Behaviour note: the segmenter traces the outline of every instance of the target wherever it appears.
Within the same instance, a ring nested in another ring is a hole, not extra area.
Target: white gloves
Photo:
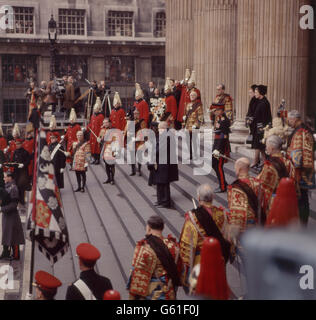
[[[215,156],[213,157],[219,159],[221,156],[220,152],[218,150],[214,150],[213,154],[211,155]]]
[[[97,140],[98,143],[101,143],[102,139],[101,141],[101,138],[98,137]]]
[[[88,167],[88,163],[85,163],[84,167],[87,168]]]
[[[60,173],[64,173],[64,168],[61,168],[60,171]]]
[[[18,168],[22,169],[20,168],[24,168],[24,164],[20,164],[19,163]]]
[[[71,155],[71,153],[70,152],[66,152],[65,155],[66,157],[70,157]]]

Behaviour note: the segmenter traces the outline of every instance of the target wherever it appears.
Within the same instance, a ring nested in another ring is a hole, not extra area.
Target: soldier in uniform
[[[27,125],[26,132],[26,138],[22,145],[22,146],[29,154],[30,162],[28,168],[28,173],[30,181],[30,182],[32,181],[33,171],[33,167],[34,149],[34,138],[33,133],[34,131],[32,123],[31,125]]]
[[[249,176],[250,162],[247,158],[240,158],[235,164],[235,171],[238,179],[231,185],[228,188],[228,206],[230,211],[229,216],[229,228],[230,230],[229,235],[231,240],[236,240],[240,233],[244,233],[248,229],[254,227],[258,224],[264,225],[265,221],[265,213],[262,209],[262,199],[261,194],[263,197],[264,192],[261,188],[261,183],[259,179]]]
[[[86,178],[86,173],[88,166],[88,162],[91,155],[90,146],[90,145],[89,141],[85,141],[84,134],[82,131],[78,131],[77,134],[77,141],[73,144],[72,148],[73,160],[74,158],[72,167],[76,174],[77,181],[78,187],[75,191],[76,192],[85,192]]]
[[[112,124],[112,128],[124,131],[124,130],[126,126],[125,112],[122,107],[122,103],[118,92],[115,92],[113,103],[114,108],[111,113],[110,118],[110,120]]]
[[[130,300],[176,300],[177,287],[180,286],[181,258],[179,252],[179,247],[176,240],[170,234],[167,238],[163,237],[164,222],[159,216],[152,216],[147,222],[145,239],[138,242],[135,249],[132,264],[132,268],[127,287],[129,291]]]
[[[0,124],[0,150],[3,151],[7,148],[7,141],[5,137],[4,136],[4,135],[1,123]]]
[[[76,135],[78,131],[82,131],[81,130],[80,124],[76,123],[77,118],[76,113],[74,108],[72,108],[70,113],[69,120],[70,124],[67,129],[64,138],[65,143],[66,141],[67,147],[67,152],[70,153],[73,144],[77,139]],[[72,163],[72,155],[67,158],[67,163]]]
[[[192,70],[192,73],[190,77],[190,72],[188,68],[186,71],[184,83],[181,85],[179,85],[177,90],[181,90],[181,94],[178,111],[177,118],[177,120],[180,124],[183,123],[183,118],[185,115],[187,108],[187,104],[191,103],[190,94],[193,90],[197,92],[197,101],[201,102],[201,95],[200,90],[195,87],[196,81],[196,72]]]
[[[144,120],[147,127],[149,120],[149,107],[147,103],[143,98],[144,98],[144,94],[139,84],[137,82],[136,84],[135,99],[134,106],[138,109],[140,116],[140,120]]]
[[[168,122],[169,128],[174,128],[174,121],[176,120],[177,114],[177,103],[175,98],[174,95],[171,83],[170,78],[167,78],[166,83],[164,89],[165,94],[166,98],[165,102],[166,104],[165,117],[167,117],[166,121]]]
[[[295,174],[296,180],[299,185],[300,189],[299,207],[300,213],[300,220],[303,225],[307,225],[310,213],[308,190],[313,188],[314,162],[314,140],[312,132],[302,121],[300,113],[297,111],[291,111],[288,116],[289,126],[293,128],[294,130],[290,137],[289,136],[287,155],[289,159],[291,159],[295,169]]]
[[[223,236],[225,226],[227,218],[224,209],[215,207],[212,203],[213,201],[213,194],[212,187],[207,184],[203,184],[197,190],[197,194],[199,203],[199,207],[185,214],[185,219],[180,238],[180,242],[181,256],[183,263],[182,283],[186,292],[189,288],[189,276],[195,266],[200,262],[201,249],[205,237],[214,237],[220,242],[223,256],[227,264],[230,256],[230,244]]]
[[[226,88],[224,84],[219,84],[216,89],[217,91],[217,95],[215,99],[215,104],[224,104],[225,107],[224,110],[227,117],[230,121],[232,125],[232,123],[234,120],[234,113],[232,99],[230,95],[226,93],[225,92]]]
[[[13,160],[14,166],[14,179],[17,185],[19,192],[19,198],[21,205],[25,205],[25,191],[29,189],[30,185],[30,182],[28,170],[28,166],[30,162],[30,156],[28,152],[22,147],[23,141],[24,140],[18,139],[16,141],[16,149],[14,152],[12,162]]]
[[[66,296],[66,300],[103,300],[104,293],[109,290],[113,290],[111,282],[108,278],[102,276],[96,273],[94,269],[96,262],[100,259],[101,255],[98,249],[92,245],[87,243],[82,243],[76,248],[76,252],[79,259],[79,265],[81,272],[79,279],[69,286],[67,290]]]
[[[268,157],[264,164],[263,168],[261,172],[258,176],[258,178],[261,182],[264,193],[264,206],[266,209],[267,216],[269,215],[269,211],[271,207],[273,199],[275,196],[279,183],[282,178],[291,178],[295,180],[295,171],[293,165],[290,160],[286,159],[281,152],[283,142],[281,138],[275,135],[272,135],[267,139],[266,144],[266,150]]]
[[[65,155],[63,146],[59,145],[58,140],[57,141],[58,137],[57,135],[52,135],[51,138],[51,144],[49,145],[49,149],[51,156],[51,160],[54,167],[55,176],[58,188],[63,190],[64,186],[64,178],[63,173],[66,166],[66,155]]]
[[[223,169],[224,165],[227,161],[221,157],[217,157],[214,155],[218,152],[225,156],[229,157],[230,153],[230,144],[229,140],[230,128],[230,121],[227,117],[224,111],[226,105],[222,104],[218,104],[214,103],[212,106],[212,110],[214,110],[215,119],[214,126],[214,142],[213,149],[212,166],[216,173],[219,183],[219,188],[215,190],[215,193],[225,193],[227,190],[227,183],[225,178],[225,174]]]
[[[195,157],[196,155],[197,157],[197,149],[196,142],[192,140],[192,131],[195,129],[200,129],[204,122],[204,117],[203,106],[200,100],[198,100],[198,93],[194,90],[193,89],[190,93],[190,99],[191,101],[187,106],[186,112],[184,117],[183,128],[189,131],[190,137],[190,158],[192,161],[193,157],[193,153]],[[194,154],[193,152],[192,145],[194,148]]]
[[[114,180],[115,172],[115,153],[112,148],[112,143],[117,139],[114,135],[111,137],[111,124],[108,118],[105,118],[103,124],[98,140],[99,143],[104,144],[104,149],[103,153],[102,158],[105,164],[106,173],[107,175],[107,180],[102,184],[109,184],[113,185],[115,184]]]
[[[13,128],[12,132],[13,140],[12,139],[9,143],[9,146],[5,149],[5,153],[7,156],[9,162],[12,161],[14,152],[16,149],[16,140],[20,138],[20,130],[18,124],[16,123]]]
[[[90,134],[91,153],[94,160],[91,164],[99,165],[100,163],[100,154],[101,152],[100,145],[97,141],[97,137],[99,136],[102,125],[104,120],[104,116],[102,113],[101,101],[99,97],[98,97],[95,104],[93,109],[94,113],[91,118],[90,122],[88,126],[88,130]]]
[[[57,124],[55,115],[52,115],[51,117],[49,126],[49,130],[46,135],[46,141],[48,146],[50,145],[51,141],[51,137],[52,135],[56,135],[59,143],[61,140],[61,138],[59,132],[55,129],[57,129]]]
[[[32,285],[36,287],[36,300],[56,300],[54,299],[57,293],[57,289],[62,286],[62,284],[60,280],[54,276],[44,271],[37,271],[34,277],[36,282]]]

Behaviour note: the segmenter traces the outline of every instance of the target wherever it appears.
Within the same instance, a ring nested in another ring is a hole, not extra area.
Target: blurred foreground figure
[[[316,270],[315,230],[308,231],[304,229],[292,230],[263,229],[261,230],[252,230],[246,233],[242,239],[242,244],[245,253],[244,258],[248,292],[248,299],[253,300],[316,300],[316,290],[310,290],[314,288],[314,274],[313,270]]]
[[[192,273],[190,277],[190,293],[207,299],[216,300],[229,300],[230,291],[229,287],[227,283],[225,261],[222,255],[221,248],[220,244],[218,240],[214,238],[205,238],[202,248],[201,255],[201,263],[195,266]]]
[[[57,290],[62,284],[59,279],[48,273],[44,271],[38,271],[35,275],[35,283],[33,284],[36,288],[36,300],[55,300],[54,298],[57,293]]]
[[[292,223],[298,222],[299,218],[299,212],[297,196],[296,192],[295,181],[289,178],[283,178],[280,182],[277,191],[276,196],[273,202],[272,207],[267,220],[266,226],[284,227]]]

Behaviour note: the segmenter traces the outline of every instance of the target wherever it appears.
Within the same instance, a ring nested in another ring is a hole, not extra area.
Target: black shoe
[[[227,191],[226,187],[223,191],[221,188],[218,188],[213,192],[217,194],[224,193],[228,192]]]
[[[161,206],[161,203],[157,202],[156,203],[155,201],[154,206],[159,207],[157,206]]]
[[[135,176],[136,174],[137,173],[133,172],[129,175],[131,176]]]
[[[83,193],[85,193],[85,188],[81,188],[80,192],[81,191]]]
[[[98,160],[97,160],[92,164],[95,165],[100,165],[100,161]]]
[[[111,183],[111,180],[109,178],[107,181],[103,182],[103,184],[107,184]]]
[[[78,187],[79,188],[74,191],[76,193],[81,191],[81,189],[82,188]]]

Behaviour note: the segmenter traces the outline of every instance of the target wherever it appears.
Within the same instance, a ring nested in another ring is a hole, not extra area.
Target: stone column
[[[298,109],[305,117],[307,100],[306,98],[307,92],[309,33],[299,28],[299,14],[300,6],[309,2],[305,0],[267,0],[263,1],[257,0],[238,0],[237,73],[237,91],[236,100],[237,120],[233,128],[232,140],[243,143],[247,132],[244,127],[244,120],[248,109],[249,99],[247,92],[252,83],[268,85],[268,92],[267,97],[271,104],[273,115],[275,116],[282,99],[286,100],[288,109]]]
[[[201,91],[205,112],[205,119],[209,122],[209,114],[208,112],[210,104],[214,101],[216,94],[216,86],[221,83],[225,84],[228,93],[235,97],[236,71],[236,38],[237,34],[236,29],[237,23],[236,19],[237,11],[237,0],[195,0],[194,13],[194,68],[197,73],[197,86]]]
[[[185,69],[188,68],[193,69],[193,56],[194,52],[193,41],[193,4],[195,0],[166,0],[166,16],[167,20],[166,25],[166,76],[180,80],[184,79]]]

